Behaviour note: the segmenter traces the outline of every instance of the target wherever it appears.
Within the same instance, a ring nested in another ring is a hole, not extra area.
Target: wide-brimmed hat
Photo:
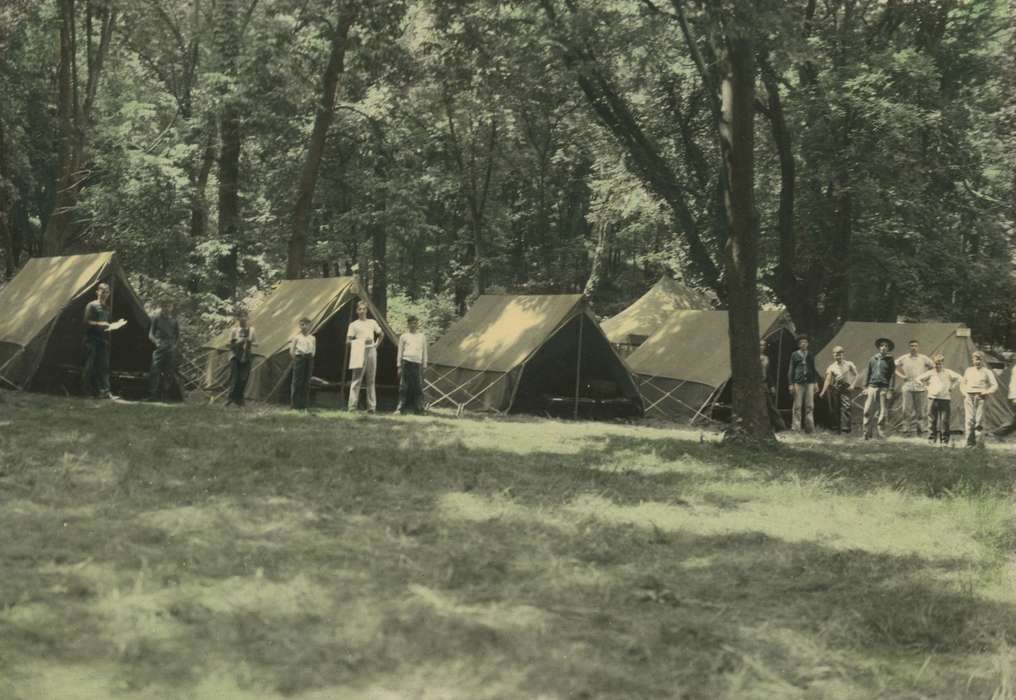
[[[895,346],[894,342],[890,338],[880,337],[875,342],[875,347],[879,348],[880,345],[884,343],[888,344],[890,353],[894,350]]]

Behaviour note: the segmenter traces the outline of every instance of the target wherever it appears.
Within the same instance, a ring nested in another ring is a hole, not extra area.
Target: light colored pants
[[[964,399],[965,419],[965,436],[968,444],[972,444],[976,442],[977,436],[977,431],[981,429],[984,409],[984,401],[982,396],[977,394],[966,394]]]
[[[881,387],[869,387],[865,389],[866,397],[863,415],[863,433],[866,438],[871,437],[875,434],[876,425],[880,428],[883,427],[887,417],[886,394],[889,389]]]
[[[812,383],[808,384],[795,384],[792,420],[792,430],[797,431],[801,431],[803,423],[804,431],[809,433],[814,430],[814,396],[817,384]]]
[[[366,390],[367,406],[368,411],[374,411],[376,406],[375,378],[377,363],[377,348],[369,348],[365,350],[363,368],[352,369],[352,377],[348,402],[348,410],[357,410],[361,386]]]
[[[902,426],[903,432],[923,432],[927,424],[927,391],[903,391],[903,422]]]

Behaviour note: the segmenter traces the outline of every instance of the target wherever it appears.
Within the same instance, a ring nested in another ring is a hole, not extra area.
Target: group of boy
[[[127,324],[125,320],[111,321],[111,289],[107,283],[97,285],[96,299],[86,305],[84,315],[84,358],[82,376],[85,393],[102,398],[117,399],[110,388],[110,334]],[[361,300],[356,307],[357,319],[349,324],[346,336],[347,353],[351,379],[347,406],[350,411],[358,410],[361,392],[365,394],[367,413],[374,414],[377,406],[375,380],[378,364],[378,348],[384,337],[383,330],[376,320],[368,317],[368,305]],[[148,336],[154,347],[147,383],[146,400],[159,400],[164,398],[176,375],[180,329],[172,299],[164,298],[151,319]],[[407,320],[408,331],[399,337],[397,355],[397,369],[399,377],[399,400],[396,412],[424,413],[423,372],[427,366],[427,338],[418,329],[418,317],[410,316]],[[230,372],[227,405],[243,406],[257,340],[255,330],[245,309],[237,309],[229,336]],[[290,390],[290,402],[293,409],[306,410],[310,403],[310,390],[317,347],[310,317],[298,319],[298,331],[289,339],[289,352],[292,362]]]
[[[877,351],[868,361],[862,374],[853,362],[845,359],[843,346],[833,347],[833,360],[826,369],[820,390],[814,355],[809,349],[809,337],[802,335],[797,338],[798,348],[790,357],[788,380],[793,399],[792,430],[809,433],[814,430],[814,400],[816,392],[821,399],[829,395],[834,414],[835,432],[849,434],[852,430],[852,408],[855,390],[862,387],[865,395],[862,422],[862,433],[865,440],[883,436],[897,380],[901,382],[900,388],[903,410],[902,434],[923,435],[927,429],[929,442],[936,444],[949,445],[953,389],[958,388],[964,397],[964,432],[967,446],[974,446],[983,431],[984,401],[999,388],[995,374],[985,365],[983,353],[976,351],[972,354],[972,363],[962,375],[944,366],[945,357],[938,353],[931,358],[921,353],[918,341],[910,340],[908,353],[895,360],[892,354],[895,347],[892,339],[878,338],[875,342]],[[1009,399],[1016,405],[1016,373],[1009,391]]]

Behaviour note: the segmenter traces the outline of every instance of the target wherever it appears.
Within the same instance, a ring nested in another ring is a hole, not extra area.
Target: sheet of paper
[[[126,320],[122,318],[118,320],[113,322],[109,326],[109,330],[112,331],[117,330],[123,327],[127,324]]]
[[[358,369],[363,367],[365,350],[365,339],[356,339],[351,343],[348,368],[351,369]]]

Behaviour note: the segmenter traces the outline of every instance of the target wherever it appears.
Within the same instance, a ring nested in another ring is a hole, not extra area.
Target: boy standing
[[[100,283],[96,289],[97,298],[86,305],[84,314],[85,358],[82,372],[83,386],[86,393],[100,398],[115,399],[110,389],[110,379],[109,334],[127,323],[122,319],[116,322],[110,322],[111,314],[110,308],[111,290],[108,284]]]
[[[836,346],[833,350],[833,362],[828,366],[820,396],[824,397],[831,389],[833,410],[838,416],[837,432],[848,434],[852,431],[852,401],[851,390],[858,377],[858,372],[853,362],[844,360],[844,347]]]
[[[880,338],[875,342],[878,352],[870,358],[866,368],[865,383],[865,391],[866,397],[863,416],[863,431],[865,441],[878,434],[881,438],[881,430],[887,418],[887,401],[891,402],[895,376],[895,365],[891,353],[894,348],[894,342],[887,338]]]
[[[367,318],[367,304],[363,301],[359,301],[356,308],[358,319],[350,324],[347,333],[347,345],[351,346],[355,343],[363,343],[362,364],[358,367],[354,367],[354,353],[350,352],[350,367],[352,374],[348,404],[348,410],[355,411],[358,406],[360,390],[362,386],[366,391],[368,413],[374,413],[376,409],[375,377],[377,366],[377,347],[383,335],[380,325],[373,319]]]
[[[944,355],[936,354],[933,359],[934,368],[923,373],[915,380],[926,387],[931,404],[930,411],[930,426],[929,441],[933,444],[939,442],[944,445],[948,445],[950,440],[951,400],[951,390],[962,381],[961,375],[944,367]]]
[[[299,320],[299,333],[293,336],[290,346],[290,353],[293,360],[292,370],[291,399],[292,408],[300,410],[308,409],[310,381],[313,370],[314,357],[316,353],[316,339],[310,332],[312,323],[311,319],[304,317]]]
[[[230,392],[226,405],[234,404],[241,408],[244,404],[245,389],[250,373],[252,356],[251,351],[254,344],[254,327],[249,324],[247,311],[238,308],[235,313],[236,324],[230,332],[229,347],[231,352],[230,367]]]
[[[909,343],[909,352],[895,361],[895,375],[904,382],[901,387],[903,404],[903,435],[909,434],[912,430],[918,435],[922,435],[927,418],[927,390],[924,384],[918,381],[918,377],[935,368],[933,362],[925,355],[919,353],[919,342],[912,339]]]
[[[162,398],[163,377],[167,375],[172,383],[176,372],[176,351],[180,333],[178,320],[174,317],[174,305],[171,299],[163,298],[160,304],[160,310],[152,317],[149,332],[149,339],[155,345],[148,380],[148,399],[154,401]]]
[[[982,429],[984,402],[985,397],[995,393],[999,387],[993,372],[989,368],[985,367],[982,353],[975,351],[972,356],[973,365],[966,370],[962,378],[961,389],[964,395],[966,445],[971,448],[977,444],[977,435]]]
[[[809,352],[809,339],[807,335],[802,335],[797,338],[798,350],[791,355],[788,372],[788,380],[791,392],[794,398],[792,422],[792,430],[801,431],[802,427],[807,434],[814,431],[814,396],[818,380],[818,374],[815,367],[814,354]]]
[[[399,401],[396,413],[401,414],[404,409],[411,408],[415,414],[423,414],[423,385],[422,374],[427,366],[427,343],[426,336],[418,331],[418,317],[410,315],[407,319],[408,331],[400,336],[397,353],[397,365],[399,376]]]

